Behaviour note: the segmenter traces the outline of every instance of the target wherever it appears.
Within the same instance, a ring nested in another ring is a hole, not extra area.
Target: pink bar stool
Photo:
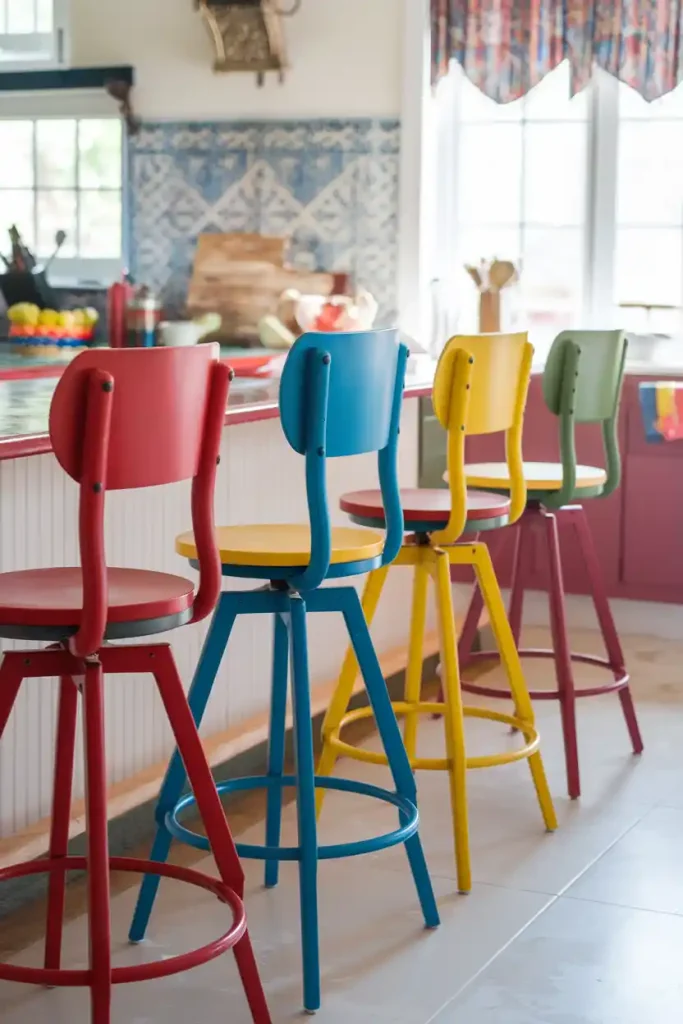
[[[0,964],[0,980],[59,987],[90,987],[92,1024],[110,1023],[112,985],[166,977],[203,964],[233,948],[254,1023],[267,1024],[271,1021],[249,937],[243,903],[244,875],[169,645],[165,643],[111,645],[110,641],[150,636],[206,617],[218,601],[222,570],[213,532],[214,485],[231,371],[220,363],[218,346],[204,345],[193,348],[93,350],[74,359],[57,385],[50,412],[50,435],[57,461],[80,486],[79,531],[81,566],[0,573],[0,637],[47,643],[45,648],[5,653],[0,668],[0,739],[24,678],[60,677],[50,850],[46,858],[0,871],[0,881],[48,872],[49,886],[44,968]],[[219,879],[190,869],[138,859],[109,858],[103,682],[107,673],[150,673],[154,678],[188,774],[219,871]],[[221,937],[191,952],[152,963],[112,968],[110,925],[110,870],[167,876],[205,889],[226,904],[230,926]],[[104,513],[106,491],[166,484],[192,479],[192,517],[200,569],[199,589],[182,577],[144,570],[108,567],[105,560]],[[61,954],[66,872],[87,870],[90,962],[87,969],[61,969]],[[67,853],[79,694],[83,702],[87,856],[71,857]]]

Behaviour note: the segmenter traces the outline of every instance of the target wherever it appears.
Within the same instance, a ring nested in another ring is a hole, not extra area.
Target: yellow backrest
[[[526,486],[524,478],[521,443],[523,422],[533,354],[526,332],[454,336],[445,346],[438,364],[433,387],[433,407],[438,420],[448,433],[448,470],[451,495],[451,516],[448,526],[433,538],[438,543],[455,543],[463,533],[467,516],[465,465],[465,438],[469,435],[483,434],[506,431],[506,456],[510,479],[510,523],[519,518],[526,504]]]

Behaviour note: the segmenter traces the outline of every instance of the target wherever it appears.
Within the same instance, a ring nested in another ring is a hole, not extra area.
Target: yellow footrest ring
[[[539,750],[540,735],[534,726],[514,716],[488,709],[468,706],[463,708],[464,716],[494,721],[518,730],[526,740],[525,745],[513,751],[467,758],[467,769],[475,769],[499,766],[527,759]],[[326,735],[326,742],[340,754],[362,762],[386,766],[388,762],[384,754],[357,747],[341,739],[340,733],[347,725],[373,717],[372,707],[364,707],[346,713],[338,728]],[[393,702],[392,706],[398,718],[410,713],[435,715],[445,713],[445,704],[441,702],[421,702],[414,704],[403,702]],[[449,770],[448,758],[424,758],[417,757],[409,759],[413,770]]]

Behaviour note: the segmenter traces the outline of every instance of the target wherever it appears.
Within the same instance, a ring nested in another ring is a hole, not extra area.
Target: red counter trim
[[[49,434],[20,435],[0,437],[0,461],[21,458],[50,453],[52,449]],[[278,418],[279,410],[277,400],[266,401],[227,409],[224,425],[229,426]],[[431,383],[410,385],[405,389],[404,398],[412,398],[431,395]]]

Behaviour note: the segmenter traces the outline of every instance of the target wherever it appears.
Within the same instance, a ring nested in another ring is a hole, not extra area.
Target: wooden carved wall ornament
[[[297,13],[303,0],[282,0],[283,5],[277,0],[194,0],[208,27],[215,51],[214,70],[218,72],[252,72],[256,74],[258,83],[262,85],[267,71],[277,72],[282,82],[288,64],[283,19]]]

